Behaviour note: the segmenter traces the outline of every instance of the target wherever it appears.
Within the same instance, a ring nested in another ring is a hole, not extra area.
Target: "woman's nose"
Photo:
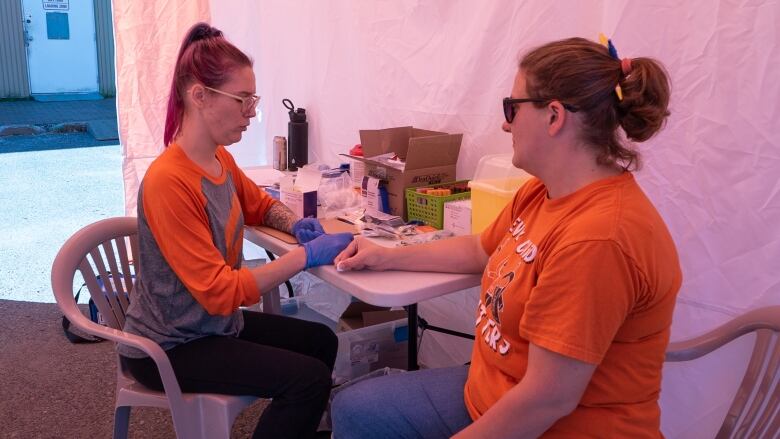
[[[504,121],[502,124],[502,130],[508,133],[511,133],[511,124],[507,123],[509,122]]]
[[[252,106],[245,115],[245,117],[251,119],[255,117],[257,113],[257,108],[254,106]]]

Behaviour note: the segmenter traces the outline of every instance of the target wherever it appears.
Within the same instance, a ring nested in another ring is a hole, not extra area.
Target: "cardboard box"
[[[448,202],[444,204],[443,230],[451,231],[455,236],[466,235],[470,235],[472,232],[471,220],[472,222],[472,208],[471,199],[461,200]]]
[[[301,168],[298,171],[296,176],[286,175],[280,179],[280,201],[284,204],[294,213],[300,218],[313,217],[317,218],[317,192],[321,179],[321,175],[320,171],[311,169]]]
[[[361,188],[361,205],[369,211],[385,212],[387,207],[387,194],[386,189],[382,190],[381,185],[381,180],[373,177],[364,176]]]
[[[365,165],[363,162],[356,160],[351,160],[350,164],[350,168],[349,172],[352,179],[353,187],[360,189],[362,186],[363,178],[365,174]]]
[[[407,126],[375,130],[360,130],[360,136],[364,157],[348,156],[352,159],[366,163],[366,174],[386,181],[390,214],[407,218],[405,207],[405,188],[423,186],[456,180],[456,167],[463,134],[451,134],[420,129]],[[395,154],[400,160],[391,160]]]
[[[280,192],[280,201],[284,204],[294,213],[301,218],[311,217],[316,218],[317,214],[317,191],[302,192],[295,190],[288,190],[282,189]]]
[[[338,328],[339,331],[348,331],[399,319],[404,319],[408,316],[404,310],[395,310],[391,311],[389,308],[372,305],[362,302],[351,302],[348,306],[340,318]]]

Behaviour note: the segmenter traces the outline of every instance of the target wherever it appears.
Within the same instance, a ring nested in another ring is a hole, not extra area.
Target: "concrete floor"
[[[124,201],[120,145],[80,147],[73,146],[95,144],[87,133],[58,134],[58,146],[64,149],[31,150],[0,153],[0,299],[39,302],[54,302],[50,284],[50,272],[52,261],[63,242],[80,228],[99,219],[124,215]],[[48,142],[44,134],[28,141]],[[27,141],[14,135],[14,143]]]

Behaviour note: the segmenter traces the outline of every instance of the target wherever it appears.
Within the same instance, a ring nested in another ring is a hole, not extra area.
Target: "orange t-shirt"
[[[481,237],[483,248],[491,255],[482,280],[482,291],[476,319],[476,337],[469,374],[465,389],[465,402],[471,416],[475,421],[524,377],[527,365],[529,343],[597,366],[578,407],[570,414],[558,420],[542,437],[547,438],[606,437],[661,438],[658,400],[665,349],[668,343],[673,310],[682,275],[674,243],[662,219],[629,172],[621,175],[597,181],[567,196],[551,200],[543,183],[537,179],[529,180]]]

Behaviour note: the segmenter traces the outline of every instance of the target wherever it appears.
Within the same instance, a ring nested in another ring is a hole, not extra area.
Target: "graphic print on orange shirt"
[[[514,279],[516,275],[515,271],[518,267],[507,268],[511,258],[507,257],[499,263],[496,272],[488,272],[488,276],[494,280],[485,292],[484,301],[480,300],[478,316],[475,325],[483,340],[492,350],[502,355],[506,355],[512,345],[501,335],[501,316],[504,306],[503,294]],[[496,248],[496,254],[499,254],[505,245],[519,241],[525,234],[525,223],[519,216],[510,227],[510,235]],[[537,253],[537,246],[530,239],[526,239],[515,248],[515,253],[519,255],[522,261],[526,264],[532,263]]]

